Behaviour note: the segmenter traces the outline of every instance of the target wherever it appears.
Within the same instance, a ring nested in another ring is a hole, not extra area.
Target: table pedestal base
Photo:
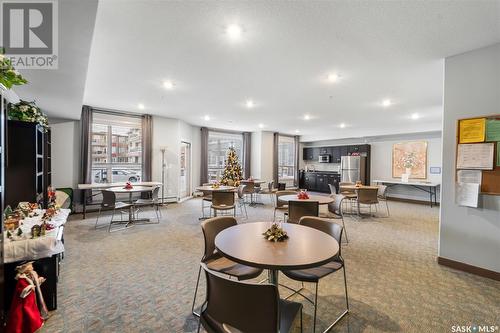
[[[277,270],[273,270],[269,269],[268,272],[269,283],[273,284],[277,286],[278,286],[279,280],[278,282],[278,277],[279,271]]]

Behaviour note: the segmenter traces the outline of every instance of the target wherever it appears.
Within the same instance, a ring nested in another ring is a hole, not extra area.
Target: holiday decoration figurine
[[[131,190],[133,187],[131,183],[129,182],[127,182],[124,187],[124,189]]]
[[[297,198],[300,200],[305,200],[309,199],[309,196],[307,192],[303,190],[302,190],[297,194]]]
[[[43,321],[48,319],[48,312],[40,288],[40,284],[44,282],[45,278],[39,276],[34,270],[31,262],[28,262],[16,267],[17,273],[16,278],[17,282],[9,314],[6,330],[6,332],[32,333],[36,331],[43,325]]]
[[[239,186],[240,182],[243,178],[241,165],[240,165],[236,151],[234,147],[230,147],[228,151],[227,158],[225,162],[225,166],[222,177],[220,183],[224,185],[233,186]]]

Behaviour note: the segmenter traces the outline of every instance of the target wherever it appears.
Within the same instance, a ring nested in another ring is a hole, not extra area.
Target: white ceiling
[[[14,88],[20,98],[31,101],[36,100],[37,104],[53,118],[66,118],[79,119],[82,105],[91,43],[97,8],[97,0],[66,0],[58,2],[59,34],[58,70],[45,70],[37,69],[20,71],[30,82],[26,85]]]
[[[256,131],[259,123],[265,125],[263,129],[293,134],[298,128],[304,140],[329,139],[439,130],[441,126],[444,57],[500,42],[500,1],[305,1],[301,2],[255,1],[235,2],[119,1],[99,0],[83,102],[91,106],[148,113],[182,119],[191,124],[227,129]],[[225,26],[234,23],[240,24],[244,31],[240,42],[231,42],[225,33]],[[343,76],[338,84],[325,83],[327,74],[334,71]],[[81,108],[67,108],[66,117],[79,119]],[[161,82],[166,79],[174,80],[175,86],[170,92],[164,89]],[[396,103],[387,109],[379,105],[384,98],[389,98]],[[249,97],[258,105],[250,110],[243,107]],[[409,118],[414,112],[421,116],[417,121]],[[67,97],[62,89],[58,96],[62,101]],[[138,103],[145,104],[145,111],[138,110]],[[310,114],[311,120],[303,120],[304,114]],[[204,115],[210,115],[211,121],[204,121]],[[341,122],[347,125],[343,130],[338,127]]]

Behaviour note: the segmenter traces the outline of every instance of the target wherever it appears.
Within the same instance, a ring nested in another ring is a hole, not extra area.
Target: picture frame
[[[411,141],[407,142],[395,143],[392,148],[392,178],[400,178],[404,174],[409,174],[409,178],[414,179],[427,179],[427,149],[428,145],[426,141]]]

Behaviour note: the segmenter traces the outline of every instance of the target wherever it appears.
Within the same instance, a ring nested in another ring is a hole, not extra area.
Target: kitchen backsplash
[[[309,163],[305,163],[305,167],[306,171],[307,169],[311,170],[313,167],[315,171],[334,171],[339,172],[340,170],[340,163],[320,163],[316,162],[312,163],[311,162]]]

